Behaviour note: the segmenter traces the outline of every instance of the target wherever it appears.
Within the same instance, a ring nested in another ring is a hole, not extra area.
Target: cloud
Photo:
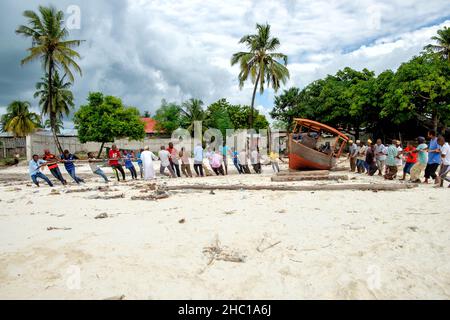
[[[251,82],[239,91],[237,82],[238,66],[231,67],[229,63],[232,53],[245,49],[237,43],[241,36],[253,32],[256,23],[271,23],[273,34],[279,38],[282,44],[279,50],[289,55],[290,84],[301,87],[314,80],[346,66],[359,69],[365,67],[380,72],[388,68],[397,68],[400,64],[419,52],[438,28],[449,24],[448,4],[445,0],[413,1],[380,1],[364,0],[356,2],[344,1],[302,1],[298,0],[270,1],[251,1],[241,0],[223,1],[105,0],[62,0],[54,3],[65,12],[70,4],[81,8],[81,30],[71,30],[71,37],[86,40],[78,49],[83,58],[78,62],[83,70],[83,77],[77,77],[73,88],[77,106],[83,104],[89,92],[97,90],[121,97],[126,104],[154,112],[163,98],[178,102],[191,97],[201,98],[206,105],[224,96],[232,103],[250,103],[252,91]],[[1,30],[0,67],[0,106],[5,106],[15,99],[27,99],[37,108],[37,101],[32,97],[35,85],[42,73],[38,62],[21,67],[19,62],[31,42],[14,34],[15,27],[26,22],[20,13],[27,9],[37,10],[39,0],[1,1],[0,10],[6,13],[0,23]],[[274,93],[270,90],[256,100],[265,115],[271,109]]]

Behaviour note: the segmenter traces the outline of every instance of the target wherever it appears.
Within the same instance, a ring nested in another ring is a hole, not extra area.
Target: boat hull
[[[325,154],[321,152],[311,149],[299,143],[295,142],[291,140],[290,146],[289,163],[289,168],[293,170],[328,170],[332,168],[335,163],[335,159],[330,155]]]

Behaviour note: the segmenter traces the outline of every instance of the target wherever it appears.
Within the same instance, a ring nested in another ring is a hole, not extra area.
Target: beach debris
[[[278,213],[286,213],[286,210],[285,209],[281,209],[274,212]]]
[[[95,216],[95,219],[101,219],[108,218],[108,214],[104,212],[105,213],[100,213],[99,215]]]
[[[418,228],[417,226],[408,226],[407,228],[412,231],[415,232],[417,232]]]
[[[203,254],[208,257],[208,261],[207,266],[211,265],[215,260],[219,260],[224,261],[240,263],[245,262],[246,257],[236,252],[229,250],[225,247],[221,246],[218,236],[216,236],[215,241],[209,246],[203,248]]]
[[[187,221],[183,218],[182,220],[181,218],[178,222],[178,223],[183,224]]]
[[[235,210],[228,210],[230,211],[225,211],[224,214],[229,215],[231,215],[237,213],[237,211]]]
[[[23,190],[21,188],[15,187],[13,188],[9,188],[5,190],[8,192],[13,192]]]
[[[78,189],[69,189],[65,190],[65,193],[76,193],[87,192],[95,190],[96,189],[88,188],[80,188]]]
[[[58,230],[70,230],[73,228],[63,227],[47,227],[47,231]]]
[[[29,200],[26,204],[26,205],[30,205],[33,204],[33,201]]]
[[[89,199],[100,199],[107,200],[114,199],[125,198],[125,194],[123,193],[119,194],[113,195],[93,195],[86,198]]]
[[[107,298],[102,299],[104,300],[124,300],[126,296],[122,294],[122,295],[109,297]]]
[[[214,195],[215,195],[215,194],[214,190],[211,189],[209,194]]]
[[[257,251],[261,253],[281,243],[281,241],[278,241],[271,244],[265,244],[268,242],[267,239],[267,235],[265,235],[261,240],[256,249]]]
[[[168,198],[169,196],[169,194],[167,192],[158,190],[157,191],[151,194],[144,195],[140,196],[133,196],[132,195],[131,200],[148,200],[153,201]]]
[[[58,190],[54,189],[52,189],[49,195],[59,195],[60,193]]]

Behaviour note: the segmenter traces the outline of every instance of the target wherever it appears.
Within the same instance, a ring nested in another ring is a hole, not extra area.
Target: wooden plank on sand
[[[299,181],[310,181],[329,180],[348,180],[348,176],[346,175],[311,175],[307,176],[297,175],[291,175],[287,176],[273,176],[271,179],[272,182],[278,182]]]

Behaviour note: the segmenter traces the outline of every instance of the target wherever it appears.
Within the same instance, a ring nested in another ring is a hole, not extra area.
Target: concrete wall
[[[26,148],[25,138],[4,137],[0,137],[0,158],[11,158],[17,153],[21,156],[25,156],[26,154]]]
[[[54,142],[53,136],[47,132],[37,132],[26,137],[27,159],[31,159],[32,154],[37,154],[42,155],[44,149],[49,149],[53,154],[58,154],[58,151]],[[160,138],[148,137],[141,141],[130,141],[127,139],[121,139],[114,142],[118,147],[119,149],[138,150],[145,146],[149,146],[151,151],[157,152],[160,148],[161,144],[167,146],[170,141],[170,138]],[[71,153],[82,152],[87,152],[91,151],[96,152],[100,149],[101,143],[94,142],[82,143],[79,141],[77,136],[58,136],[63,149],[68,149]],[[112,143],[105,143],[104,148],[111,147]]]

